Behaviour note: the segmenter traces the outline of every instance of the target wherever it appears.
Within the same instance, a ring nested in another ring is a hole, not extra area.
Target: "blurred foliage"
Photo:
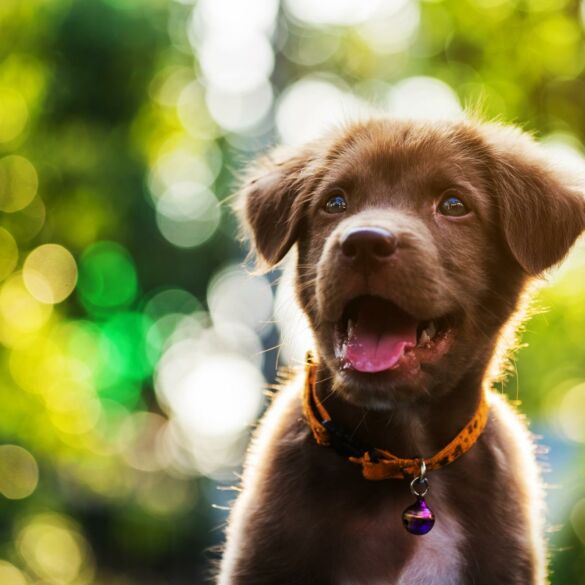
[[[270,280],[245,276],[234,220],[221,203],[233,190],[235,176],[249,158],[280,140],[295,143],[361,98],[397,113],[441,114],[463,105],[536,132],[566,162],[581,164],[585,137],[585,3],[574,0],[304,0],[239,2],[234,0],[32,0],[2,0],[0,7],[0,395],[0,584],[174,584],[203,582],[215,555],[208,547],[221,542],[225,512],[216,510],[232,498],[215,488],[240,466],[250,424],[260,412],[264,379],[273,380],[277,354],[278,331],[271,321],[273,299]],[[581,464],[585,439],[585,280],[585,249],[581,245],[538,297],[540,310],[528,324],[506,389],[534,421],[533,427],[550,447],[548,483],[563,486],[550,492],[553,561],[553,584],[585,583],[585,484]]]

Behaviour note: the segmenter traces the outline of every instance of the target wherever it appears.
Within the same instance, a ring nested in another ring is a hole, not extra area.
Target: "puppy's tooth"
[[[425,345],[429,343],[430,343],[431,339],[426,329],[424,329],[420,336],[419,345]]]
[[[437,331],[436,325],[434,321],[431,321],[428,327],[427,326],[427,331],[428,335],[431,339],[436,335]]]
[[[354,328],[354,324],[352,320],[350,319],[348,319],[347,330],[347,335],[348,339],[352,337],[353,336]]]

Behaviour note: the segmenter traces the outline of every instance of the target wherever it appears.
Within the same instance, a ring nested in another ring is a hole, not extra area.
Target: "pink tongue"
[[[407,314],[396,308],[391,307],[386,301],[372,297],[366,297],[360,301],[357,317],[354,321],[344,348],[344,356],[345,363],[357,370],[363,372],[374,373],[390,369],[396,366],[403,354],[406,348],[416,346],[416,336],[417,322]]]

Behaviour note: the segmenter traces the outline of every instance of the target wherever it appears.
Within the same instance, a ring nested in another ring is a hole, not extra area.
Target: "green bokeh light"
[[[81,302],[90,313],[101,313],[129,306],[134,300],[138,291],[138,285],[136,269],[131,257],[121,245],[111,242],[102,241],[90,246],[81,257],[79,264],[79,277],[78,290]]]
[[[145,347],[146,334],[151,323],[150,319],[140,313],[132,312],[123,312],[115,315],[102,325],[102,332],[109,344],[110,352],[110,367],[119,373],[119,377],[131,380],[143,380],[151,373],[152,367],[146,356]]]
[[[148,354],[146,343],[147,332],[152,323],[150,319],[141,313],[128,311],[118,313],[101,325],[101,333],[105,344],[106,354],[98,379],[98,392],[101,398],[115,400],[130,407],[136,406],[141,393],[141,382],[151,375],[153,367],[153,363]]]
[[[137,409],[141,404],[141,385],[137,382],[126,380],[121,380],[114,384],[99,389],[99,393],[100,399],[108,404],[113,403],[117,403],[125,406],[131,409]]]

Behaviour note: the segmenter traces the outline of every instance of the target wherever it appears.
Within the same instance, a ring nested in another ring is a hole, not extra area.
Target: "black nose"
[[[398,243],[395,234],[385,229],[377,227],[356,227],[348,230],[342,235],[341,242],[341,250],[344,256],[354,262],[359,263],[383,262],[393,255],[397,248]]]

